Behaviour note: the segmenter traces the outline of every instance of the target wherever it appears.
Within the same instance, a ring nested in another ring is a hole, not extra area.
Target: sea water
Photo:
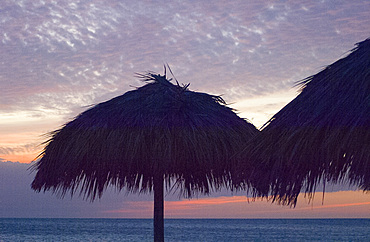
[[[165,241],[226,241],[230,242],[235,241],[370,241],[370,219],[165,219]],[[0,241],[153,241],[152,219],[37,219],[6,218],[0,218]]]

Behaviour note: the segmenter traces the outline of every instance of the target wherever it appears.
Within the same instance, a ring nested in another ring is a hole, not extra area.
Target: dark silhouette
[[[241,151],[249,139],[257,134],[258,130],[251,124],[236,115],[231,108],[227,107],[222,97],[189,91],[187,85],[174,85],[164,76],[149,73],[145,75],[139,75],[147,84],[137,89],[97,105],[79,115],[73,120],[51,134],[51,138],[47,142],[44,150],[40,155],[41,159],[33,166],[37,173],[31,187],[37,191],[51,190],[64,196],[68,190],[73,195],[76,191],[92,200],[101,196],[105,188],[110,185],[132,192],[154,192],[154,241],[164,241],[163,204],[164,186],[168,189],[177,188],[183,197],[191,197],[197,193],[205,194],[223,187],[231,188],[230,176],[236,164],[235,154]]]
[[[333,183],[347,181],[365,191],[370,190],[370,54],[370,38],[356,45],[349,55],[328,66],[320,72],[301,81],[301,93],[268,121],[258,136],[251,140],[246,150],[242,155],[239,178],[247,177],[254,187],[254,195],[267,197],[279,203],[295,206],[298,194],[304,190],[311,198],[319,182],[329,182]],[[252,159],[255,165],[253,171],[249,170],[249,164]]]

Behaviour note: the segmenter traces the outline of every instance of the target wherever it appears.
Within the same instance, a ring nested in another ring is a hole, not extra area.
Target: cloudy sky
[[[0,184],[3,194],[8,194],[6,199],[0,197],[0,216],[61,216],[50,204],[54,203],[70,212],[66,216],[79,216],[77,206],[86,202],[76,199],[57,200],[49,194],[35,194],[28,189],[32,177],[26,169],[32,161],[42,149],[43,134],[55,130],[91,105],[107,100],[143,84],[135,78],[135,73],[150,71],[163,73],[163,64],[168,62],[179,83],[191,83],[190,90],[220,95],[238,111],[240,116],[247,118],[258,127],[297,95],[296,82],[320,71],[324,67],[347,55],[356,43],[370,37],[370,1],[349,1],[333,0],[301,1],[179,1],[59,0],[3,0],[0,7],[0,141],[1,178]],[[150,197],[129,196],[124,199],[112,192],[106,200],[90,205],[97,211],[109,211],[105,204],[115,208],[111,214],[135,217],[141,208],[135,201],[148,201]],[[342,196],[342,203],[334,204],[337,213],[344,212],[343,207],[366,211],[365,216],[370,217],[369,195],[342,195],[348,192],[333,192],[333,196]],[[226,199],[238,200],[242,197],[222,193],[207,200],[194,200],[206,204],[235,204]],[[265,204],[267,210],[276,211],[282,208]],[[175,198],[171,206],[179,208]],[[357,199],[348,202],[346,196]],[[132,214],[116,212],[130,210]],[[319,207],[321,215],[326,208]],[[297,213],[293,216],[311,216]],[[137,205],[129,207],[129,201]],[[350,207],[342,204],[356,204]]]

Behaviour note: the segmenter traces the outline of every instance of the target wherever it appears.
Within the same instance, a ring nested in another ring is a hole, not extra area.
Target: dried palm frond
[[[53,133],[34,168],[37,172],[31,187],[36,191],[49,190],[63,194],[69,191],[73,194],[76,190],[93,200],[101,196],[105,188],[110,185],[133,192],[151,192],[153,184],[153,179],[157,176],[164,178],[168,188],[173,180],[183,196],[190,197],[198,192],[207,193],[222,186],[229,186],[230,173],[237,162],[232,156],[241,150],[248,140],[257,134],[258,130],[251,124],[236,115],[231,108],[227,107],[221,97],[187,90],[189,85],[172,84],[165,76],[149,73],[140,76],[147,84],[137,89],[97,105],[80,114],[72,121]]]
[[[301,93],[267,122],[258,136],[251,140],[241,159],[241,167],[246,167],[246,171],[238,176],[247,176],[254,186],[254,192],[256,196],[272,197],[272,200],[285,204],[295,205],[299,194],[302,190],[311,196],[319,182],[335,182],[347,181],[365,191],[370,190],[370,38],[356,45],[348,56],[333,63],[317,74],[309,77],[301,82]],[[249,169],[252,161],[255,165],[253,170]]]

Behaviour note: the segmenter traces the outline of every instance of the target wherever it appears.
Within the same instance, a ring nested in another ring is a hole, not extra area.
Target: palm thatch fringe
[[[301,93],[292,101],[276,114],[265,124],[260,134],[251,140],[241,159],[241,165],[243,172],[239,174],[239,180],[247,177],[254,187],[255,196],[269,197],[274,201],[295,206],[299,192],[304,191],[311,197],[319,182],[338,182],[347,181],[365,191],[370,191],[370,38],[356,45],[348,56],[333,63],[317,74],[309,77],[301,82]],[[251,170],[250,163],[255,163]]]
[[[168,190],[174,185],[179,189],[182,196],[190,197],[199,192],[205,194],[222,186],[230,186],[230,174],[237,162],[232,156],[241,150],[248,140],[259,132],[254,126],[236,115],[225,103],[221,97],[187,90],[189,85],[174,85],[165,76],[150,73],[139,76],[148,84],[107,101],[99,104],[80,114],[72,121],[66,124],[60,129],[53,132],[40,156],[42,158],[33,166],[37,173],[31,187],[37,191],[51,190],[64,196],[68,190],[72,195],[79,190],[81,194],[93,200],[101,196],[105,188],[110,185],[132,192],[152,192],[154,176],[162,175]]]

